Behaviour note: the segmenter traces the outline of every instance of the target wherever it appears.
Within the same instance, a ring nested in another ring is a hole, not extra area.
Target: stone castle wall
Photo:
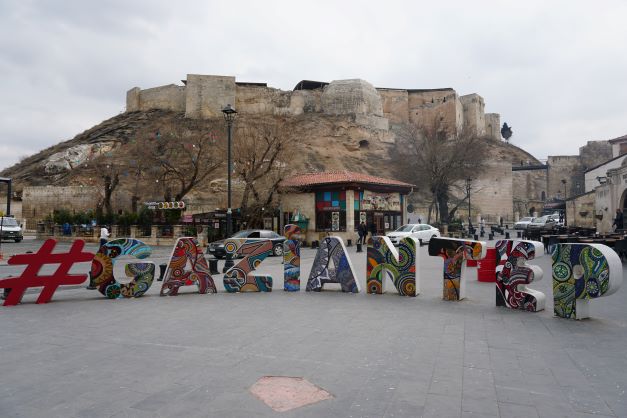
[[[490,133],[493,139],[500,140],[499,126],[493,126],[500,122],[497,114],[491,114],[490,119],[485,119],[483,98],[476,94],[459,97],[453,89],[412,90],[376,88],[366,81],[357,79],[334,81],[318,89],[306,90],[284,91],[253,83],[237,83],[234,77],[192,74],[188,74],[185,86],[170,85],[146,89],[134,88],[127,92],[127,111],[163,109],[185,112],[186,118],[207,118],[220,117],[222,108],[227,104],[232,104],[241,114],[296,116],[306,113],[319,113],[331,115],[349,115],[356,124],[375,130],[389,130],[389,123],[397,124],[410,122],[422,126],[437,125],[445,128],[452,133],[458,132],[464,126],[470,127],[479,134]],[[490,121],[492,126],[488,129]]]
[[[518,213],[519,217],[530,216],[534,216],[534,212],[539,215],[542,211],[547,195],[547,170],[522,170],[522,171],[512,171],[512,181],[513,209],[515,214]]]
[[[575,156],[549,156],[547,163],[548,167],[547,182],[547,199],[558,197],[562,199],[583,193],[585,188],[585,183],[584,172],[580,157],[577,155]],[[567,183],[562,183],[564,179]]]
[[[42,221],[56,209],[66,209],[72,212],[77,212],[93,210],[99,197],[98,191],[92,188],[76,186],[57,187],[41,186],[24,187],[22,197],[22,216],[28,219],[30,226],[34,225],[38,222]]]
[[[512,175],[511,164],[507,161],[493,161],[488,164],[486,168],[479,177],[473,180],[471,188],[471,201],[472,213],[476,213],[482,215],[489,222],[497,222],[499,217],[509,220],[513,219],[513,206]]]

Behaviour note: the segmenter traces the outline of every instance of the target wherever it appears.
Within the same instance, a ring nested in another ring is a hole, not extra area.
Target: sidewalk
[[[495,307],[495,284],[469,281],[466,301],[442,302],[442,259],[427,256],[427,247],[419,248],[422,293],[415,298],[397,296],[390,281],[387,295],[365,294],[365,253],[356,254],[353,246],[348,250],[363,292],[353,295],[331,290],[315,293],[303,291],[316,251],[303,249],[301,293],[282,292],[282,266],[278,257],[267,258],[257,272],[274,276],[274,292],[257,294],[224,294],[221,275],[214,275],[219,294],[199,295],[193,285],[175,297],[159,297],[160,282],[155,282],[144,298],[107,300],[96,291],[76,289],[58,291],[49,305],[33,305],[36,295],[27,295],[19,307],[0,307],[0,416],[40,417],[177,417],[492,417],[558,417],[627,416],[627,355],[627,312],[625,287],[609,297],[592,301],[591,319],[577,322],[553,317],[550,256],[535,260],[544,271],[544,279],[532,287],[547,294],[547,310],[537,313],[519,312]],[[276,413],[248,391],[263,376],[299,376],[331,393],[334,398],[286,412]],[[167,257],[169,250],[159,247],[155,258]]]

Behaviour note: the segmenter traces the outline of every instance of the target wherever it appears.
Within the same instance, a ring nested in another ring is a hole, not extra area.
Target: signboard
[[[361,208],[364,210],[374,210],[397,211],[401,211],[400,198],[400,193],[375,193],[368,190],[364,191],[361,203]]]
[[[148,209],[153,210],[181,209],[185,209],[185,202],[181,201],[175,201],[173,202],[144,202],[144,204]]]

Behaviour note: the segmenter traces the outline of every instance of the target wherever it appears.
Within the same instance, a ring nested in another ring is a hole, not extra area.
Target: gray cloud
[[[627,4],[610,0],[596,6],[584,1],[528,2],[500,1],[459,2],[350,2],[241,1],[233,3],[210,1],[28,1],[0,0],[0,168],[16,163],[19,158],[66,139],[125,109],[125,91],[134,86],[147,87],[179,82],[188,73],[235,75],[240,81],[264,81],[277,88],[290,89],[301,79],[329,80],[359,77],[381,87],[421,88],[454,87],[460,94],[479,93],[486,99],[486,111],[501,113],[502,120],[514,126],[513,142],[540,158],[550,155],[573,154],[588,140],[608,139],[627,133],[627,83],[626,25]]]

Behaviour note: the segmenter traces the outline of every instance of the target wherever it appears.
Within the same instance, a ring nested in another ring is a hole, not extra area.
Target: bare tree
[[[144,132],[140,134],[137,145],[140,149],[139,154],[146,155],[153,168],[142,172],[150,177],[149,181],[158,181],[162,188],[164,200],[181,200],[196,187],[204,182],[224,164],[224,141],[222,137],[223,131],[222,126],[211,120],[192,120],[182,118],[162,125],[156,132]]]
[[[289,158],[291,152],[285,131],[285,122],[277,119],[269,120],[249,120],[246,125],[239,126],[234,136],[233,157],[235,178],[239,179],[244,185],[241,204],[242,216],[249,226],[261,226],[262,218],[264,209],[271,209],[274,202],[279,184],[286,174],[286,162]]]
[[[463,130],[458,133],[450,133],[441,123],[434,123],[432,127],[419,127],[412,125],[403,126],[397,136],[397,146],[393,152],[398,176],[419,186],[423,185],[431,196],[430,217],[432,207],[441,222],[448,222],[465,198],[461,199],[454,198],[455,202],[453,208],[449,210],[452,197],[452,193],[464,179],[476,177],[485,166],[487,153],[487,144],[485,139],[467,130]]]

